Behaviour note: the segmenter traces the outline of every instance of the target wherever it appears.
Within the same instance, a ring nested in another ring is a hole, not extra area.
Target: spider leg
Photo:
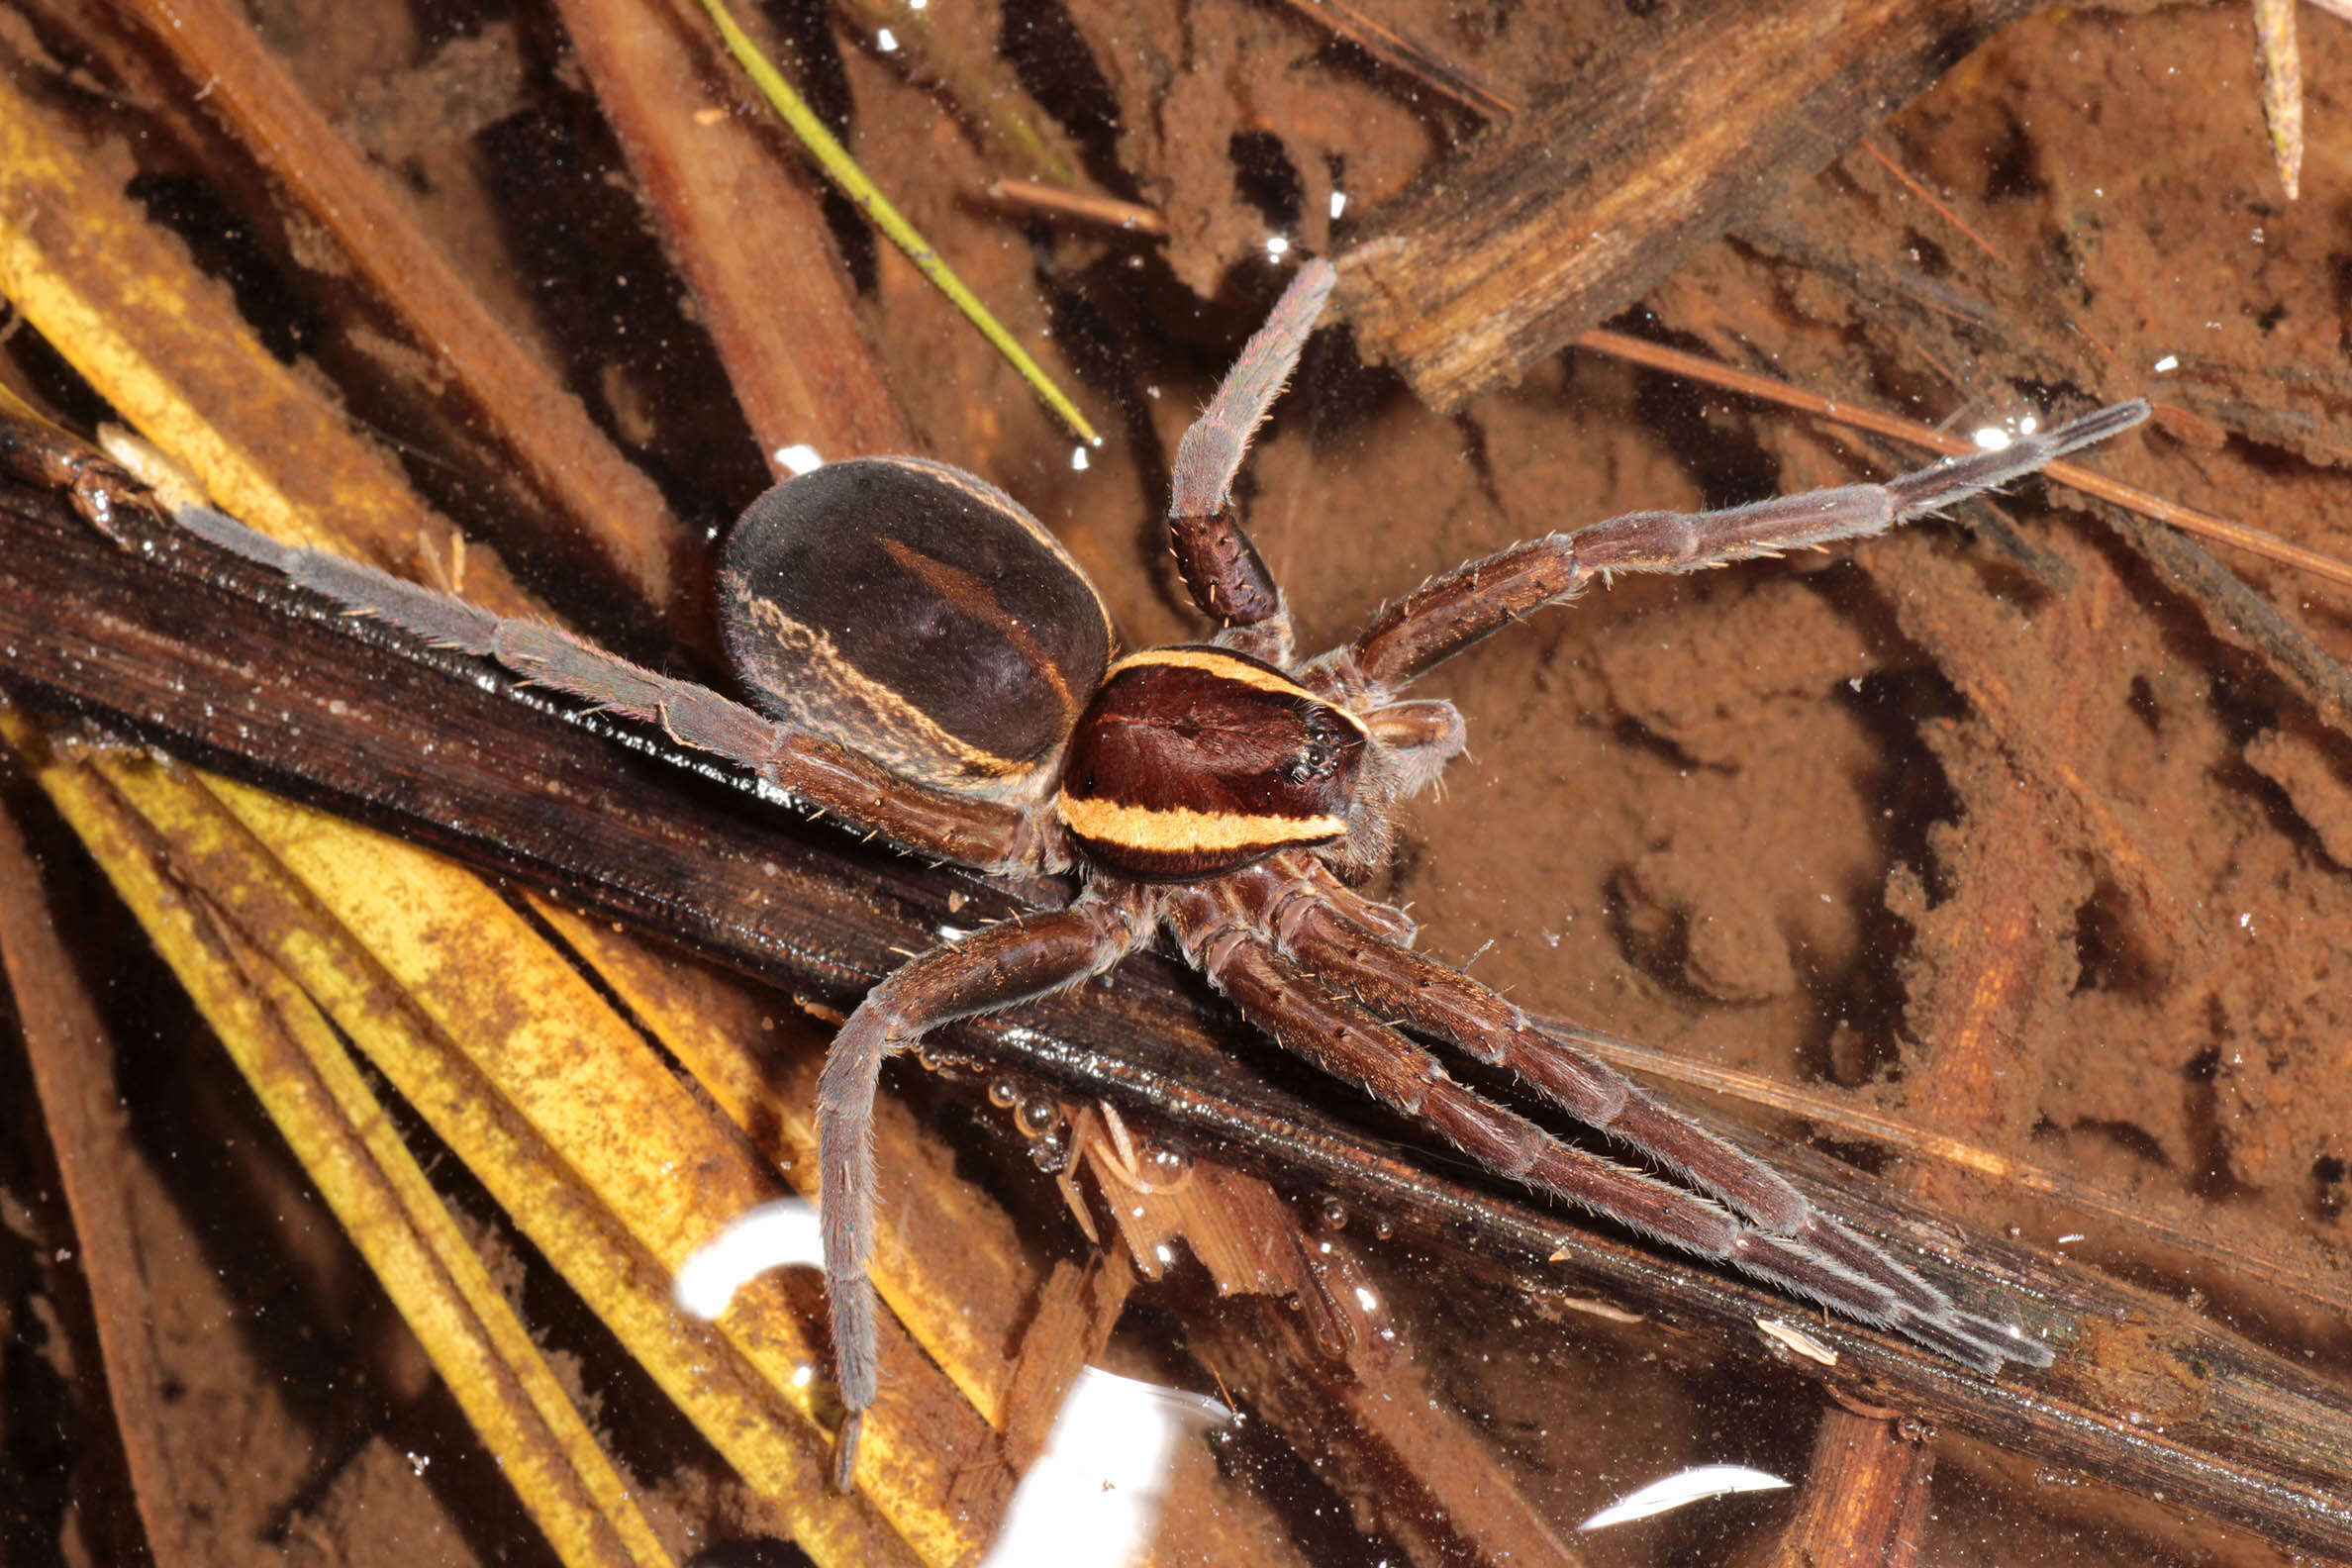
[[[2007,1357],[2030,1358],[2039,1347],[2005,1326],[1929,1319],[1911,1306],[1903,1293],[1863,1276],[1803,1240],[1764,1232],[1713,1200],[1564,1142],[1521,1116],[1483,1098],[1450,1077],[1430,1053],[1350,1002],[1326,991],[1255,931],[1226,888],[1214,884],[1167,895],[1168,930],[1194,964],[1281,1045],[1328,1072],[1357,1084],[1381,1103],[1426,1124],[1484,1167],[1617,1222],[1643,1235],[1706,1259],[1723,1262],[1805,1299],[1814,1300],[1858,1320],[1900,1330],[1968,1365],[1995,1372]]]
[[[2000,451],[1982,452],[1875,484],[1825,489],[1704,514],[1637,513],[1517,545],[1435,578],[1389,608],[1354,643],[1317,661],[1347,689],[1386,692],[1402,686],[1441,660],[1537,608],[1571,598],[1596,574],[1622,571],[1680,572],[1878,534],[1900,522],[1944,509],[1972,495],[2029,474],[2078,447],[2107,439],[2147,418],[2148,404],[2136,400],[2108,407],[2054,430],[2018,439]]]
[[[705,687],[654,673],[549,625],[506,617],[332,553],[286,545],[208,508],[188,507],[175,514],[180,526],[230,552],[277,571],[299,586],[418,635],[436,645],[494,659],[525,678],[629,718],[661,725],[676,742],[737,761],[802,805],[925,855],[993,872],[1037,869],[1046,861],[1029,813],[1006,803],[931,790],[908,782],[835,742],[775,722]]]
[[[1405,908],[1377,902],[1345,883],[1317,856],[1305,853],[1280,855],[1266,863],[1269,868],[1304,876],[1315,895],[1352,923],[1369,929],[1381,939],[1398,947],[1411,948],[1417,939],[1419,928]]]
[[[867,1274],[875,1226],[875,1167],[872,1136],[872,1109],[884,1060],[915,1045],[934,1027],[1046,994],[1103,972],[1139,943],[1141,928],[1128,903],[1088,895],[1064,910],[1020,917],[927,951],[880,982],[844,1023],[829,1052],[820,1082],[817,1126],[822,1176],[820,1207],[838,1385],[846,1413],[836,1448],[835,1485],[849,1490],[863,1413],[874,1403],[878,1384],[875,1295]]]
[[[1200,611],[1225,628],[1219,640],[1277,663],[1288,663],[1292,621],[1277,585],[1242,528],[1231,501],[1231,487],[1254,433],[1291,374],[1337,275],[1328,262],[1315,259],[1296,274],[1266,323],[1250,340],[1204,412],[1184,433],[1175,460],[1169,517],[1173,547],[1188,590]]]
[[[1519,1008],[1456,968],[1383,942],[1375,931],[1342,915],[1305,884],[1294,884],[1262,905],[1271,935],[1302,968],[1377,1013],[1513,1073],[1583,1124],[1606,1132],[1687,1180],[1758,1229],[1783,1237],[1884,1292],[1902,1305],[1891,1325],[1947,1351],[1954,1336],[1969,1346],[1960,1359],[1981,1365],[1985,1354],[2047,1365],[2049,1350],[2001,1324],[1960,1312],[1943,1293],[1821,1211],[1777,1171],[1645,1094],[1606,1063],[1533,1027]],[[1275,878],[1256,879],[1270,890]]]

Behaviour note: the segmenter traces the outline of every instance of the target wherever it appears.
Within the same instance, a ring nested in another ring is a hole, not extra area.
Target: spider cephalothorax
[[[1075,731],[1055,800],[1057,818],[1092,863],[1151,882],[1191,880],[1250,865],[1280,850],[1324,845],[1347,835],[1372,738],[1363,721],[1259,659],[1214,646],[1178,646],[1135,654],[1116,665]]]
[[[997,873],[1083,872],[1070,903],[990,927],[917,956],[877,985],[840,1029],[820,1085],[819,1127],[830,1298],[843,1405],[840,1479],[848,1484],[859,1417],[876,1396],[874,1304],[865,1275],[873,1228],[871,1111],[882,1063],[939,1025],[1074,984],[1157,940],[1181,954],[1283,1045],[1430,1127],[1491,1170],[1992,1372],[2010,1360],[2046,1365],[2051,1352],[2013,1327],[1960,1311],[1942,1292],[1834,1221],[1774,1172],[1550,1034],[1474,979],[1412,950],[1413,923],[1348,885],[1387,854],[1389,814],[1462,749],[1463,724],[1448,703],[1396,694],[1453,651],[1614,570],[1680,571],[1871,534],[2025,473],[2145,418],[2145,404],[2121,404],[2005,448],[1893,479],[1701,514],[1638,514],[1526,542],[1433,579],[1394,603],[1353,642],[1300,662],[1282,597],[1239,526],[1229,493],[1252,433],[1288,376],[1334,278],[1327,264],[1304,267],[1180,446],[1169,524],[1193,602],[1218,627],[1210,641],[1115,656],[1102,600],[1050,535],[1000,490],[948,466],[908,457],[843,461],[777,485],[745,513],[721,560],[722,625],[753,708],[637,667],[551,628],[510,620],[331,556],[285,547],[201,508],[180,514],[189,529],[339,600],[731,757],[810,808],[933,858]],[[1448,1075],[1437,1049],[1506,1069],[1568,1116],[1618,1140],[1671,1181],[1579,1147]]]

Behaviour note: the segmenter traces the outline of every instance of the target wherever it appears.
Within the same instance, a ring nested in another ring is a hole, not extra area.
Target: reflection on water
[[[1231,1421],[1234,1413],[1215,1400],[1089,1367],[1082,1368],[1052,1424],[1044,1450],[1023,1478],[983,1568],[1051,1564],[1058,1568],[1122,1568],[1140,1557],[1152,1536],[1178,1444],[1187,1434]],[[788,1199],[749,1209],[692,1254],[673,1279],[672,1297],[681,1311],[709,1321],[723,1315],[738,1289],[770,1268],[823,1265],[819,1210],[806,1200]],[[806,1381],[815,1369],[803,1368],[795,1381]]]
[[[1234,1413],[1215,1400],[1088,1367],[1082,1369],[1055,1421],[1045,1450],[1021,1481],[1000,1535],[982,1567],[1119,1568],[1139,1558],[1151,1540],[1178,1443],[1192,1432],[1231,1421]]]
[[[679,1310],[707,1321],[723,1316],[736,1291],[771,1267],[822,1266],[822,1246],[817,1206],[805,1200],[787,1199],[750,1208],[692,1254],[679,1269],[673,1282],[672,1297]]]
[[[1699,1501],[1739,1493],[1786,1489],[1791,1482],[1751,1467],[1723,1464],[1709,1464],[1691,1467],[1641,1487],[1585,1519],[1578,1529],[1588,1531],[1657,1516]]]

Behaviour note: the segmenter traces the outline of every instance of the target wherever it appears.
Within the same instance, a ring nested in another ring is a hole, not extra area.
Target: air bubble
[[[1033,1166],[1046,1175],[1059,1175],[1069,1166],[1070,1156],[1066,1126],[1055,1124],[1033,1138],[1028,1148]]]
[[[1042,1137],[1056,1127],[1060,1119],[1060,1106],[1051,1096],[1040,1093],[1031,1095],[1022,1101],[1016,1113],[1016,1126],[1023,1135],[1032,1138]]]
[[[1165,1187],[1182,1180],[1191,1168],[1191,1157],[1187,1152],[1152,1139],[1143,1146],[1139,1162],[1145,1179],[1154,1186]]]

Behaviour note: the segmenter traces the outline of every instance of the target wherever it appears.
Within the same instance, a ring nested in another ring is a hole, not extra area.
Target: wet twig
[[[1513,383],[1532,364],[1638,298],[1689,254],[1840,153],[1991,31],[2028,8],[2018,0],[1982,0],[1925,9],[1882,0],[1834,9],[1780,0],[1765,5],[1700,4],[1658,12],[1651,36],[1621,41],[1540,107],[1442,164],[1371,221],[1368,232],[1339,261],[1343,277],[1335,304],[1352,322],[1366,354],[1393,363],[1430,406],[1450,411],[1481,390]]]

